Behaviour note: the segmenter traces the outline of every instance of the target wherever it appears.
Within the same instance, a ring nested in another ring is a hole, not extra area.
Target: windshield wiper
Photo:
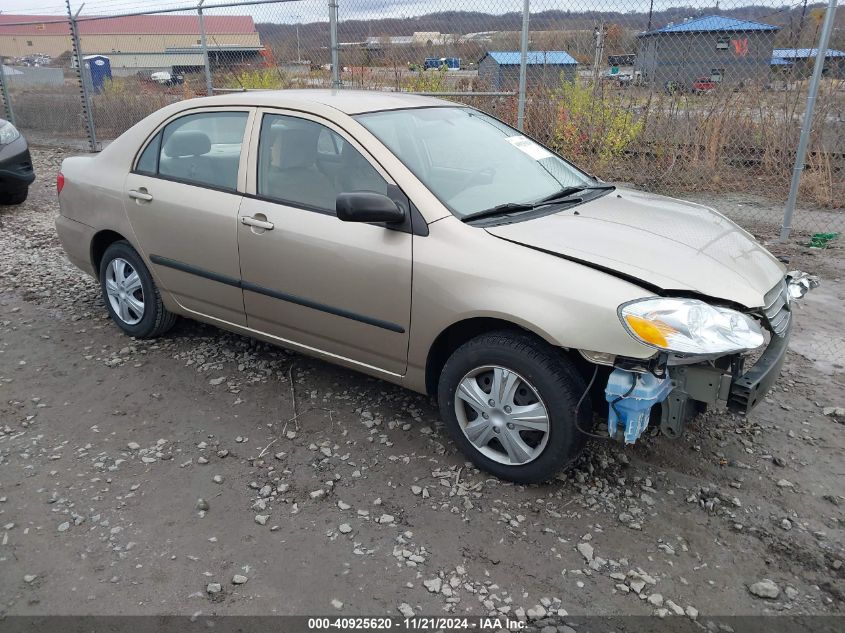
[[[519,203],[509,202],[462,216],[460,220],[465,221],[496,216],[500,215],[504,215],[511,212],[528,211],[536,208],[536,203]]]
[[[615,190],[615,185],[595,185],[593,186],[576,186],[564,188],[540,200],[535,203],[536,206],[552,203],[566,199],[573,195],[584,191],[597,190]]]
[[[571,196],[582,191],[595,190],[612,190],[616,187],[612,185],[600,185],[598,186],[575,186],[562,189],[557,192],[532,203],[519,203],[511,202],[502,204],[463,216],[461,220],[465,222],[478,219],[504,215],[513,212],[530,211],[545,206],[565,201],[570,202],[578,201],[577,197],[574,200]]]

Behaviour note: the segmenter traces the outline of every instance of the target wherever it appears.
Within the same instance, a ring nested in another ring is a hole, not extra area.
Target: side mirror
[[[383,222],[388,223],[399,223],[405,220],[405,212],[397,206],[395,202],[385,195],[371,192],[340,193],[336,199],[336,214],[341,221],[352,222],[377,223]]]

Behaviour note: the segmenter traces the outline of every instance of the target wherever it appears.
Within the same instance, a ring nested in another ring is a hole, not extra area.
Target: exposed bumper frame
[[[744,416],[753,410],[769,391],[778,377],[785,359],[792,328],[791,322],[782,336],[773,335],[768,346],[754,365],[735,380],[729,371],[706,365],[678,365],[670,368],[670,376],[674,386],[673,390],[662,404],[661,413],[661,429],[668,437],[678,437],[682,434],[684,425],[696,412],[690,402],[699,402],[709,404],[726,403],[729,410]]]
[[[746,372],[732,382],[728,401],[728,408],[734,412],[746,415],[763,399],[779,376],[786,354],[793,325],[791,321],[783,336],[773,336],[769,345],[755,364]]]

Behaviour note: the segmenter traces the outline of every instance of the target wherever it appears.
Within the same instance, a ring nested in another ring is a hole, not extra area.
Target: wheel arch
[[[90,255],[92,267],[97,278],[99,281],[100,266],[103,257],[107,248],[115,242],[123,240],[128,241],[125,236],[116,231],[109,229],[105,229],[98,232],[93,236],[90,247]]]
[[[439,377],[443,367],[448,359],[457,348],[479,335],[498,330],[512,330],[526,334],[541,340],[550,345],[559,349],[561,353],[572,358],[580,365],[584,360],[576,351],[560,346],[545,333],[537,331],[517,322],[506,318],[487,316],[477,316],[463,319],[451,324],[438,334],[429,348],[426,361],[425,372],[425,380],[426,392],[432,396],[436,396]]]

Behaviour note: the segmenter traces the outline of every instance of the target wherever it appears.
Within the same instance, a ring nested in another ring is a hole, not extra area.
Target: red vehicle
[[[692,83],[692,93],[697,94],[708,93],[716,90],[717,84],[710,76],[700,76]]]

